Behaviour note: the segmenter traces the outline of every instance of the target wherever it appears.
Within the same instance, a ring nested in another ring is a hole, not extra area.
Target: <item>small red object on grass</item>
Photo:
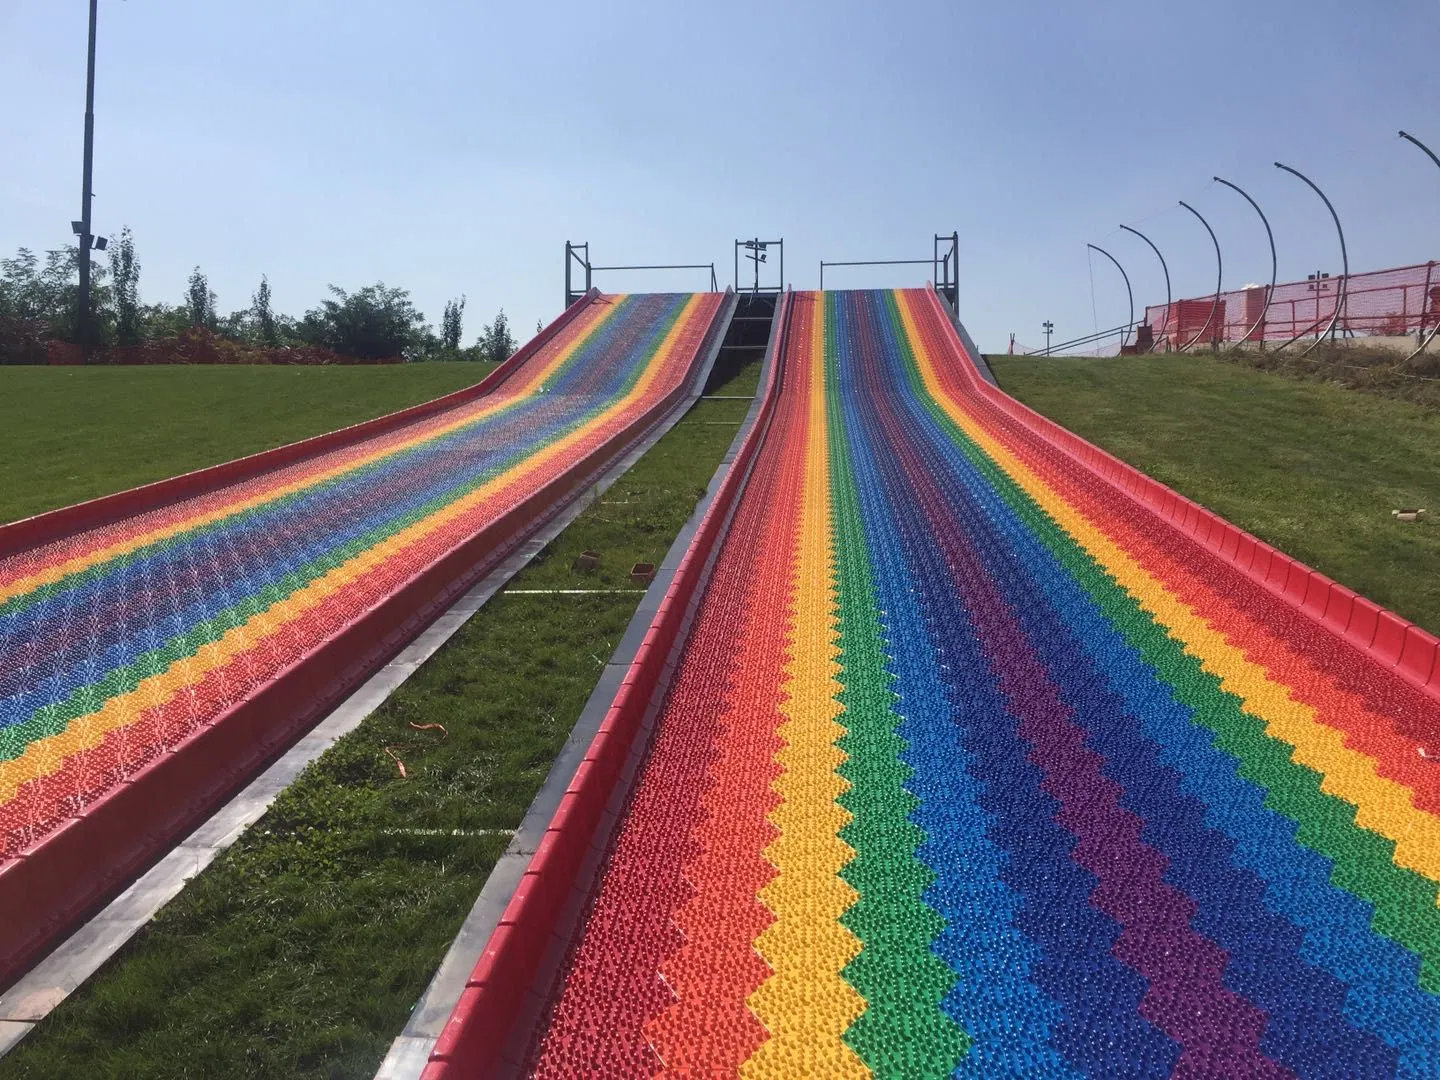
[[[384,752],[393,759],[402,778],[408,779],[408,775],[405,764],[398,756],[391,747],[385,747]]]

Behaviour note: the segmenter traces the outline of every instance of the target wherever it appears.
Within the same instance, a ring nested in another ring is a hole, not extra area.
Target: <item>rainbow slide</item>
[[[428,405],[265,455],[0,529],[0,914],[0,984],[8,982],[83,914],[123,885],[501,560],[695,393],[734,303],[721,294],[589,295],[480,385]]]
[[[782,310],[763,411],[613,706],[430,1059],[425,1080],[501,1075],[545,1077],[1440,1077],[1440,768],[1416,752],[1440,734],[1432,639],[1086,445],[983,382],[933,291],[796,293]]]

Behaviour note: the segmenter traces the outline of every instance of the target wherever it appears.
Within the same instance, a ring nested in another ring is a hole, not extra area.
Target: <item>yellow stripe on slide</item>
[[[795,1077],[862,1078],[871,1072],[842,1037],[865,1007],[864,1001],[840,972],[860,952],[861,943],[838,919],[856,902],[857,892],[838,875],[856,852],[837,835],[852,816],[836,801],[850,786],[837,771],[847,756],[835,743],[846,731],[836,720],[844,710],[837,700],[841,668],[829,483],[822,295],[813,306],[801,531],[792,591],[791,660],[787,665],[780,712],[787,718],[777,730],[785,745],[775,756],[783,771],[772,787],[783,799],[768,817],[781,833],[764,851],[778,873],[758,894],[777,919],[756,940],[756,949],[775,972],[747,1000],[771,1035],[742,1066],[743,1077],[788,1080]]]

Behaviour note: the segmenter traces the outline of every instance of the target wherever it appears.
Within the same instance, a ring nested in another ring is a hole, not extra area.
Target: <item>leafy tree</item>
[[[507,317],[502,308],[497,314],[493,322],[484,328],[477,343],[483,358],[495,362],[501,362],[509,358],[516,350],[518,346],[510,330]]]
[[[38,364],[46,362],[48,355],[46,343],[46,327],[41,321],[0,314],[0,364]]]
[[[446,303],[442,319],[440,338],[440,346],[447,354],[459,353],[463,329],[463,314],[467,298],[463,295],[457,300],[451,300]]]
[[[22,247],[14,257],[0,260],[0,313],[10,318],[33,320],[44,318],[48,314],[45,298],[41,295],[39,283],[39,259],[32,250]]]
[[[453,353],[443,349],[442,338],[430,326],[426,325],[420,331],[417,337],[405,354],[407,361],[452,360],[467,360],[463,350]]]
[[[256,337],[259,344],[272,347],[278,345],[280,338],[279,326],[272,309],[271,292],[267,276],[263,275],[257,292],[253,294],[251,311]]]
[[[217,296],[209,287],[207,279],[197,264],[189,278],[186,303],[191,327],[215,328],[217,324],[215,305]]]
[[[43,305],[38,292],[39,260],[32,251],[22,247],[14,258],[0,259],[0,363],[43,363],[46,355],[44,339],[50,329],[41,317]]]
[[[231,312],[222,318],[217,316],[214,328],[219,335],[236,341],[252,344],[258,343],[253,324],[251,309],[247,308]]]
[[[518,347],[503,308],[470,348],[461,348],[466,296],[447,302],[439,334],[427,324],[406,290],[375,283],[352,293],[332,285],[329,298],[297,320],[275,312],[268,277],[263,276],[249,307],[218,318],[215,295],[199,265],[191,272],[182,304],[141,303],[139,294],[140,265],[128,226],[109,249],[108,259],[92,265],[92,304],[95,322],[90,339],[93,345],[131,344],[177,336],[192,327],[203,327],[237,341],[264,346],[318,344],[359,359],[387,359],[399,356],[412,361],[441,355],[451,359],[504,361]],[[38,253],[21,247],[13,257],[0,259],[0,362],[37,362],[44,359],[46,339],[74,340],[78,289],[78,246]]]
[[[172,305],[159,302],[154,304],[141,305],[138,316],[141,336],[143,340],[155,340],[177,335],[186,329],[191,325],[188,305]]]
[[[108,249],[109,262],[113,284],[115,316],[115,334],[117,343],[122,346],[137,345],[141,339],[138,293],[140,266],[135,254],[132,231],[127,227],[123,228],[119,237]]]
[[[64,340],[74,340],[78,295],[79,250],[78,246],[46,251],[43,263],[33,251],[21,247],[14,258],[0,259],[0,316],[42,323],[45,335]],[[100,345],[108,340],[113,320],[111,306],[112,292],[106,283],[107,275],[104,264],[96,264],[92,270],[92,310],[95,324],[92,341]]]
[[[408,360],[419,359],[425,351],[427,338],[434,338],[421,313],[414,306],[406,289],[387,287],[381,282],[350,293],[334,285],[329,286],[333,298],[322,301],[320,307],[308,311],[297,328],[297,334],[302,340],[326,346],[342,354],[364,359],[386,359],[401,355]]]

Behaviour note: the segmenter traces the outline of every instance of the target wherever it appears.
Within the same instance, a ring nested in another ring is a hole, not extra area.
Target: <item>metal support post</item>
[[[82,175],[82,209],[79,232],[79,279],[76,339],[82,350],[87,349],[90,342],[91,316],[91,246],[93,242],[91,213],[93,177],[94,103],[98,0],[90,0],[89,17],[86,100]]]
[[[565,298],[564,305],[567,309],[579,296],[589,292],[592,286],[592,278],[593,268],[590,262],[588,242],[578,244],[567,241],[565,247],[566,251],[565,262]],[[573,286],[572,269],[572,261],[584,268],[584,289],[578,294]],[[584,255],[579,254],[583,251]]]

